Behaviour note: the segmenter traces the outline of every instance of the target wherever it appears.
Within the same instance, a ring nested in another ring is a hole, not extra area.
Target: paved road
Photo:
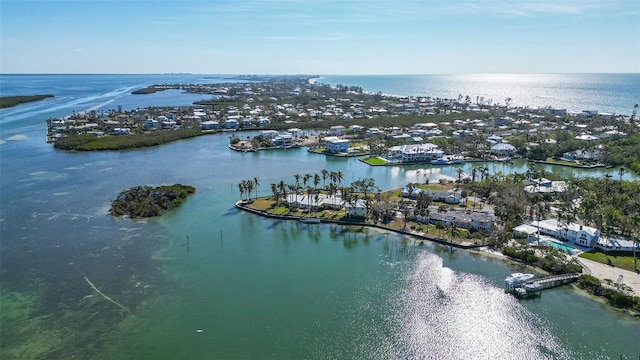
[[[621,274],[623,278],[623,283],[631,288],[636,296],[640,296],[640,274],[630,271],[603,264],[587,259],[575,257],[580,264],[585,268],[585,272],[600,279],[609,279],[616,282]]]

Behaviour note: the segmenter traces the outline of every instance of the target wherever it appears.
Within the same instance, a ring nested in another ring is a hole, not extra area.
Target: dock
[[[512,284],[505,282],[506,286],[505,291],[510,293],[519,298],[526,298],[540,296],[542,291],[548,289],[552,288],[577,281],[581,274],[573,273],[570,274],[554,275],[532,279],[516,284]]]

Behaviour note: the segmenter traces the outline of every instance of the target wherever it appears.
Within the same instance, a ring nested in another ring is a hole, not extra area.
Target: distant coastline
[[[4,96],[0,97],[0,108],[7,108],[19,105],[19,104],[38,101],[48,98],[54,97],[54,94],[40,94],[36,95],[12,96]]]

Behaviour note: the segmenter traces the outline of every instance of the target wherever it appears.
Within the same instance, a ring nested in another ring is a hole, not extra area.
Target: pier
[[[548,289],[552,288],[577,281],[581,274],[574,273],[569,274],[555,275],[538,278],[532,278],[532,279],[516,283],[505,280],[506,287],[505,290],[510,293],[519,298],[526,298],[540,296],[542,291]]]

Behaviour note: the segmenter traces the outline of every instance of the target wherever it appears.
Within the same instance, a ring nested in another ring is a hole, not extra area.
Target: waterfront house
[[[591,162],[600,161],[602,157],[602,150],[587,150],[581,149],[583,150],[576,150],[563,153],[563,159],[570,161],[584,161]]]
[[[597,248],[606,252],[632,252],[634,247],[636,252],[640,252],[640,242],[635,243],[631,240],[610,238],[601,237],[598,241],[596,245]]]
[[[279,147],[286,148],[294,146],[295,144],[293,136],[291,134],[285,133],[287,134],[280,134],[274,138],[273,137],[272,143],[274,146]]]
[[[345,133],[345,127],[340,125],[336,126],[331,126],[329,129],[328,134],[331,136],[343,136]]]
[[[365,217],[366,211],[366,205],[364,201],[365,200],[359,199],[353,204],[349,203],[345,203],[344,206],[345,210],[345,214],[346,216],[355,217]]]
[[[113,130],[113,134],[116,135],[127,135],[131,134],[131,129],[129,128],[114,128]]]
[[[201,129],[204,130],[216,130],[220,128],[219,122],[217,121],[205,121],[201,122]]]
[[[279,136],[279,132],[275,130],[264,130],[260,132],[260,134],[263,138],[270,139],[274,139]]]
[[[413,162],[428,161],[440,158],[444,155],[443,151],[439,149],[437,145],[429,143],[424,144],[409,144],[390,147],[387,152],[388,159],[403,162]]]
[[[348,149],[349,139],[341,139],[332,135],[331,137],[324,137],[325,148],[325,152],[334,154],[341,153],[347,153]]]
[[[225,129],[237,129],[239,126],[238,120],[229,118],[225,121]]]
[[[289,128],[291,129],[287,129],[287,133],[289,133],[294,139],[298,139],[302,137],[303,136],[303,132],[301,129],[297,128]]]
[[[511,156],[515,154],[516,150],[514,146],[510,144],[504,143],[500,143],[493,145],[490,150],[490,153],[497,156]]]
[[[598,243],[600,236],[600,231],[594,228],[571,222],[567,223],[562,223],[555,219],[548,219],[540,221],[534,221],[530,225],[538,229],[540,234],[549,236],[562,241],[569,241],[575,244],[583,247],[592,248]]]
[[[495,220],[494,217],[483,212],[457,211],[450,211],[446,213],[433,212],[428,215],[430,216],[416,216],[416,221],[424,223],[428,223],[435,224],[439,222],[445,225],[449,225],[453,224],[455,227],[460,228],[481,231],[490,231]]]

